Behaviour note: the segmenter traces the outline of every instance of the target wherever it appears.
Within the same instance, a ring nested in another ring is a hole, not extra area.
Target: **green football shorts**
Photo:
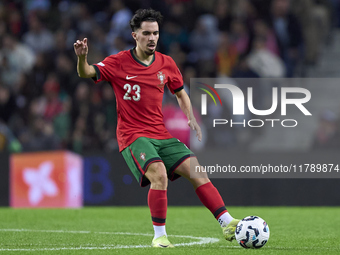
[[[144,137],[140,137],[127,147],[121,152],[128,166],[137,180],[140,184],[140,186],[144,187],[150,184],[150,181],[145,177],[145,173],[149,165],[154,162],[163,162],[166,168],[167,172],[168,178],[172,181],[180,177],[179,175],[174,173],[177,167],[188,158],[194,156],[194,153],[184,144],[175,138],[161,140],[148,138]]]

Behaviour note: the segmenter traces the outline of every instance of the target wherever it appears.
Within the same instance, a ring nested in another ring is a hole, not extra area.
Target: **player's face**
[[[141,23],[141,27],[136,31],[132,33],[133,38],[135,39],[137,44],[137,48],[141,49],[146,55],[151,55],[155,52],[157,44],[159,37],[159,27],[157,22],[151,22],[145,21]]]

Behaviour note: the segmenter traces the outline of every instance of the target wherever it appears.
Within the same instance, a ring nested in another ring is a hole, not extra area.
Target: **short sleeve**
[[[177,66],[172,58],[168,58],[170,59],[170,71],[169,78],[168,87],[171,93],[173,94],[183,89],[183,78],[181,73]]]
[[[92,77],[96,84],[97,83],[101,81],[109,81],[113,79],[116,75],[119,65],[119,63],[117,59],[114,55],[112,55],[107,57],[102,61],[98,63],[92,65],[95,69],[96,73],[96,77]]]

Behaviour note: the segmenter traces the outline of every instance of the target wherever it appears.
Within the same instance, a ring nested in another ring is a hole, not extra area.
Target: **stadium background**
[[[96,86],[91,80],[79,78],[76,73],[76,57],[73,51],[73,43],[76,39],[89,38],[89,63],[99,62],[106,56],[133,47],[128,22],[136,9],[151,7],[161,11],[164,17],[158,50],[173,57],[182,73],[187,90],[191,77],[231,77],[235,78],[294,77],[337,77],[340,52],[340,2],[336,0],[302,1],[270,0],[164,1],[139,1],[101,0],[85,2],[79,1],[18,0],[14,1],[1,1],[0,6],[0,74],[0,108],[1,190],[0,205],[9,205],[9,158],[14,153],[67,150],[79,153],[84,158],[84,205],[145,205],[147,189],[140,189],[119,153],[115,136],[116,119],[114,94],[107,82]],[[333,189],[339,184],[338,180],[303,179],[239,180],[218,179],[213,181],[225,198],[228,205],[340,205],[340,198]],[[320,126],[310,138],[311,146],[308,150],[317,150],[318,156],[325,158],[335,155],[339,147],[338,109],[327,109],[320,117]],[[189,130],[183,125],[173,125],[173,118],[184,118],[170,93],[165,93],[164,102],[165,121],[171,132],[185,142],[189,141]],[[200,205],[190,185],[182,179],[169,186],[169,205]],[[232,136],[233,146],[228,156],[242,160],[245,148]],[[272,68],[264,70],[260,68],[262,61],[272,63]],[[284,152],[289,156],[304,157],[293,150]],[[220,144],[210,139],[207,145],[214,149]],[[280,21],[283,16],[288,23]]]

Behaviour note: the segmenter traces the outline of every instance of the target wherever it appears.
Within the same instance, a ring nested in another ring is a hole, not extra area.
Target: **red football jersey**
[[[139,137],[146,137],[156,139],[168,139],[172,137],[165,127],[163,120],[162,105],[164,87],[166,84],[173,94],[183,88],[183,80],[180,72],[172,58],[158,52],[153,55],[153,59],[150,65],[148,66],[138,60],[132,50],[123,51],[115,55],[109,56],[99,63],[93,65],[97,71],[96,83],[104,80],[110,82],[116,95],[118,121],[117,126],[117,138],[120,152],[124,149]]]

